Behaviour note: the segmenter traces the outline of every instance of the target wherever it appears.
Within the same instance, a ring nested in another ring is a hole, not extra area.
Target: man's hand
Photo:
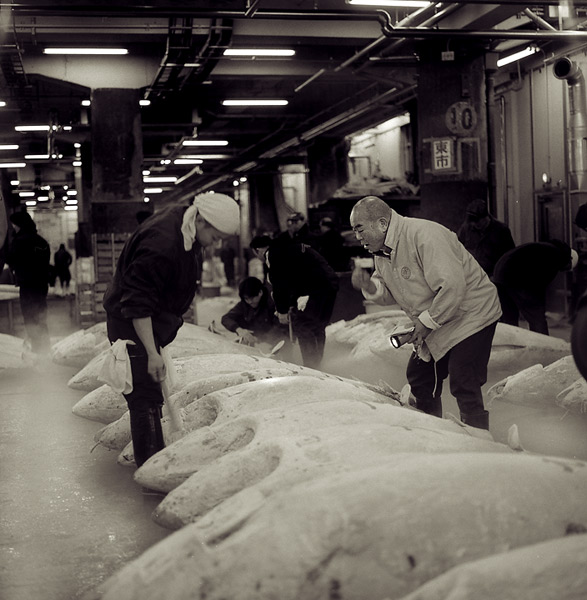
[[[246,329],[242,328],[237,328],[236,332],[239,336],[244,344],[250,346],[254,346],[258,341],[258,340],[251,330]]]
[[[166,372],[165,365],[164,361],[162,357],[159,353],[148,353],[148,366],[147,371],[154,381],[160,382],[164,380],[166,376]]]
[[[275,313],[277,316],[280,324],[283,325],[288,325],[289,321],[289,313],[281,313],[277,312]]]
[[[356,266],[352,273],[351,278],[351,282],[354,288],[358,290],[362,290],[367,292],[371,294],[375,293],[377,289],[374,283],[372,282],[370,273],[366,270]]]
[[[426,338],[432,330],[424,325],[418,318],[414,323],[414,331],[410,337],[407,341],[407,343],[412,343],[417,349],[421,346]]]

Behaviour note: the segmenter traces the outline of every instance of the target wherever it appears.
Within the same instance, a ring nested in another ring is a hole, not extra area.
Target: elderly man
[[[134,455],[138,467],[164,446],[160,421],[163,398],[161,383],[166,378],[165,364],[160,350],[173,341],[183,321],[182,316],[192,304],[201,274],[202,248],[237,233],[240,225],[239,207],[233,199],[222,194],[202,194],[195,197],[192,206],[173,206],[156,213],[141,224],[125,245],[119,258],[114,277],[104,296],[109,340],[113,343],[119,339],[132,341],[128,348],[132,374],[132,391],[125,396],[129,409]]]
[[[366,298],[380,304],[398,304],[413,321],[414,331],[406,340],[414,345],[415,351],[408,363],[407,377],[419,409],[435,416],[442,416],[441,394],[443,381],[450,374],[450,388],[458,403],[461,419],[465,424],[484,429],[489,429],[489,416],[484,407],[481,389],[487,378],[487,366],[496,325],[501,313],[497,290],[478,263],[458,240],[455,234],[440,224],[425,220],[400,216],[378,197],[368,196],[356,203],[350,215],[350,222],[357,238],[370,253],[374,254],[375,271],[372,276],[364,269],[356,268],[352,275],[353,287],[361,290]]]

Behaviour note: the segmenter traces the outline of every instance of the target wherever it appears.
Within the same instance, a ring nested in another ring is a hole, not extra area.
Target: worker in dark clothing
[[[325,329],[330,320],[338,289],[338,279],[336,274],[321,255],[306,244],[288,243],[280,239],[272,240],[266,236],[258,236],[252,240],[250,246],[260,259],[267,262],[269,269],[269,279],[272,285],[274,300],[280,323],[285,325],[291,322],[293,333],[298,339],[304,366],[319,368],[323,356],[325,343]]]
[[[294,212],[287,217],[286,225],[287,230],[278,235],[276,239],[282,242],[294,242],[303,243],[313,247],[315,243],[315,240],[311,233],[305,217],[301,212]]]
[[[197,196],[191,206],[173,206],[164,209],[143,222],[126,242],[118,261],[114,276],[104,296],[109,341],[128,340],[134,343],[127,346],[132,372],[132,391],[125,396],[128,405],[135,461],[138,467],[164,446],[161,427],[161,409],[164,400],[161,385],[166,376],[165,362],[160,350],[173,341],[183,321],[182,317],[192,303],[201,274],[202,262],[202,249],[236,233],[240,225],[239,208],[233,199],[222,194],[202,194]]]
[[[7,257],[7,263],[13,272],[16,284],[19,288],[19,294],[20,306],[28,339],[34,353],[47,353],[50,348],[50,342],[47,323],[47,298],[49,283],[50,248],[48,242],[37,233],[36,225],[30,215],[24,211],[11,214],[10,219],[15,233],[10,246]]]
[[[458,239],[473,256],[487,274],[491,278],[496,263],[503,254],[516,246],[511,233],[507,226],[490,215],[485,200],[477,199],[468,204],[466,211],[466,219],[457,232]]]
[[[317,241],[317,250],[323,256],[335,272],[344,272],[349,270],[349,258],[344,243],[344,239],[340,233],[335,229],[333,220],[329,217],[323,217],[320,222],[320,229],[321,233]]]
[[[288,334],[279,323],[276,315],[274,302],[264,284],[257,277],[247,277],[240,283],[239,288],[240,301],[223,316],[221,322],[226,329],[237,334],[242,339],[243,343],[253,346],[259,342],[266,342],[273,345]]]
[[[66,293],[69,291],[69,287],[71,280],[71,273],[69,268],[72,263],[72,256],[65,248],[64,244],[61,243],[58,250],[54,255],[54,264],[56,277],[59,278],[60,284],[63,292]]]
[[[548,287],[559,272],[571,269],[576,263],[577,253],[561,240],[552,240],[548,242],[536,242],[523,244],[505,253],[496,264],[492,280],[497,287],[503,312],[501,321],[514,326],[518,325],[519,313],[528,321],[529,330],[548,335],[548,327],[546,319],[546,294]]]

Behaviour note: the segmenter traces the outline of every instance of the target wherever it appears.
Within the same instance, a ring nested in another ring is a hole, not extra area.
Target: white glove
[[[300,311],[304,311],[306,307],[309,300],[309,296],[302,296],[297,299],[297,309]]]

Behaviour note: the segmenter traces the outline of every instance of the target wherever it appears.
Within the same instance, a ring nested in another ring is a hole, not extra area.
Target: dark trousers
[[[124,394],[129,410],[131,432],[135,462],[138,468],[152,456],[165,447],[162,431],[161,422],[162,407],[164,400],[160,383],[153,380],[147,371],[148,361],[146,350],[140,341],[135,337],[135,345],[127,345],[131,365],[133,389],[129,394]],[[111,342],[121,339],[129,339],[116,330],[116,325],[108,320],[108,335]]]
[[[527,322],[530,331],[541,333],[545,335],[549,335],[548,327],[546,317],[546,301],[544,292],[534,292],[526,290],[520,290],[497,284],[498,293],[502,309],[502,313],[501,322],[518,327],[520,313]]]
[[[441,394],[444,380],[450,375],[450,391],[456,399],[459,407],[461,420],[470,425],[488,429],[488,414],[484,407],[481,386],[487,382],[487,367],[491,351],[491,346],[497,323],[493,324],[467,338],[455,346],[440,360],[425,362],[413,354],[408,363],[407,370],[407,378],[416,401],[417,408],[429,414],[440,417],[442,416]]]
[[[47,323],[47,299],[48,287],[32,288],[21,285],[19,291],[20,306],[23,317],[25,327],[31,346],[33,352],[48,352],[50,348],[50,341]]]
[[[326,337],[325,329],[330,320],[336,298],[336,291],[327,291],[320,294],[311,295],[304,312],[294,309],[292,316],[292,328],[299,342],[303,365],[310,368],[319,369],[323,357]]]

